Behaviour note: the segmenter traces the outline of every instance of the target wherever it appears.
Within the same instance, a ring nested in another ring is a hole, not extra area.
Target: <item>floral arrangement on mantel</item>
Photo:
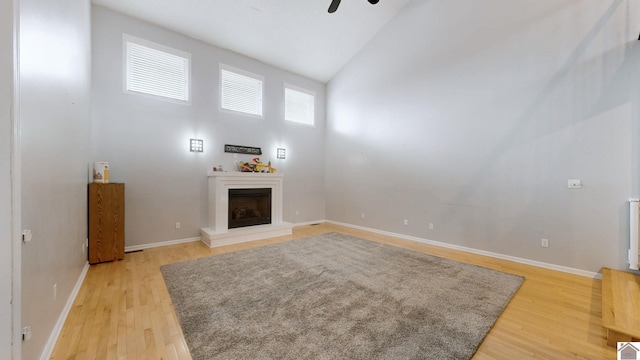
[[[271,166],[271,162],[266,163],[262,163],[260,158],[255,157],[257,158],[253,158],[251,162],[244,162],[240,161],[236,163],[239,171],[244,172],[248,172],[271,173],[275,173],[277,169]]]

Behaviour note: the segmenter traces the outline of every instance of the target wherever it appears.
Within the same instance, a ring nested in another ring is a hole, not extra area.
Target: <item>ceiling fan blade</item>
[[[329,13],[333,13],[337,10],[339,5],[340,5],[341,0],[332,0],[332,1],[328,10]]]

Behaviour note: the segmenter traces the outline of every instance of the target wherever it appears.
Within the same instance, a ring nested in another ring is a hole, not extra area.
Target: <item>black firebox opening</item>
[[[229,229],[256,225],[271,224],[271,188],[253,188],[251,189],[229,189],[228,226]]]

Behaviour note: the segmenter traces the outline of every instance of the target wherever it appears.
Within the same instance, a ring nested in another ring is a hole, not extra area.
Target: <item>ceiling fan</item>
[[[332,1],[328,10],[329,13],[333,13],[337,10],[339,5],[340,5],[341,0],[332,0]],[[378,0],[367,0],[372,4],[376,4],[380,1]]]

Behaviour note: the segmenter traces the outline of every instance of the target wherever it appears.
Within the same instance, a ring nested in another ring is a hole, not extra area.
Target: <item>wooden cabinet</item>
[[[124,259],[124,190],[125,188],[123,183],[91,183],[89,186],[88,196],[89,208],[88,212],[89,216],[89,247],[88,251],[90,264]]]

